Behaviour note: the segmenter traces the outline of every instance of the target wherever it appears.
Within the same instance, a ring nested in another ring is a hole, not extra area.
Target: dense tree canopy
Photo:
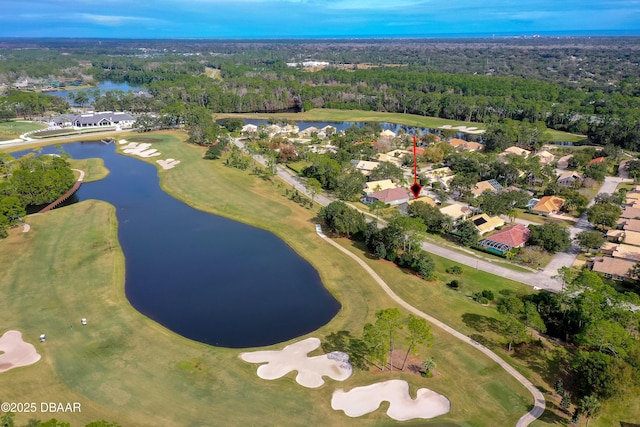
[[[531,232],[529,243],[532,245],[537,245],[552,253],[564,251],[570,247],[571,243],[570,235],[568,229],[556,223],[548,223],[540,225],[530,225],[529,228]]]

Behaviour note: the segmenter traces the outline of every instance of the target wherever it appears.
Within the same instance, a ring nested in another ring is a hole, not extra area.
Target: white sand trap
[[[341,352],[334,352],[320,356],[308,357],[307,354],[320,346],[320,340],[314,337],[286,346],[283,350],[250,352],[240,354],[242,360],[252,363],[267,363],[258,367],[257,374],[261,379],[272,380],[280,378],[292,371],[297,371],[296,381],[304,387],[313,388],[321,387],[324,383],[323,376],[327,376],[337,381],[344,381],[352,375],[352,367],[348,360],[348,355]]]
[[[407,382],[402,380],[390,380],[385,382],[355,388],[348,392],[337,390],[333,393],[331,405],[334,410],[343,410],[348,417],[358,417],[377,410],[382,402],[387,400],[390,404],[386,414],[395,420],[404,421],[418,418],[429,419],[448,413],[450,409],[450,401],[444,396],[425,388],[418,389],[416,400],[412,399],[409,392],[409,386]]]
[[[157,163],[165,170],[171,169],[178,165],[180,162],[179,160],[171,159],[168,159],[164,160],[157,160],[156,163]]]
[[[149,149],[137,153],[138,156],[143,157],[150,157],[159,156],[162,154],[156,149]]]
[[[0,355],[0,372],[4,372],[14,368],[31,365],[37,362],[41,357],[37,352],[35,348],[32,344],[24,342],[22,338],[22,334],[18,331],[12,330],[6,332],[0,339],[0,352],[5,352]]]
[[[152,144],[148,143],[141,143],[129,142],[123,139],[118,141],[121,145],[128,144],[122,147],[123,153],[145,158],[161,156],[162,154],[156,149],[150,148]],[[171,169],[180,163],[180,161],[173,159],[169,159],[165,160],[158,160],[156,161],[164,170]]]
[[[450,125],[444,125],[439,127],[440,129],[444,129],[457,130],[461,132],[463,132],[471,134],[482,134],[486,132],[486,131],[482,129],[478,129],[477,127],[457,126],[454,127]]]

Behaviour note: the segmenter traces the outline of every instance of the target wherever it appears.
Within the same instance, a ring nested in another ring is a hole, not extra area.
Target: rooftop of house
[[[591,165],[604,162],[606,158],[604,157],[598,157],[589,161],[586,165],[586,167],[591,166]]]
[[[372,170],[376,168],[380,163],[378,162],[371,161],[357,160],[353,160],[350,162],[354,165],[355,169],[359,170],[361,172],[366,175],[370,174]]]
[[[544,213],[552,213],[558,211],[565,204],[565,200],[556,196],[543,196],[540,200],[534,207],[533,205],[532,211]]]
[[[121,112],[105,111],[103,112],[91,112],[85,113],[78,115],[68,114],[64,114],[59,117],[64,118],[74,123],[78,123],[82,124],[87,123],[95,123],[99,122],[104,119],[117,122],[122,121],[131,121],[135,119],[129,113]]]
[[[493,230],[505,224],[504,220],[497,216],[490,216],[485,213],[480,214],[470,218],[469,219],[474,225],[481,235]]]
[[[389,162],[394,164],[397,166],[401,166],[402,164],[402,160],[401,156],[398,157],[391,155],[383,153],[379,153],[377,156],[377,160],[381,162]]]
[[[544,165],[551,163],[555,160],[555,156],[551,153],[547,151],[543,150],[544,151],[540,151],[535,154],[535,157],[537,157],[540,159],[540,163]]]
[[[480,143],[472,141],[468,141],[463,146],[465,150],[472,151],[481,151],[484,147],[484,145]]]
[[[398,186],[389,179],[383,179],[385,180],[371,181],[366,183],[364,187],[364,192],[368,194],[371,193],[388,189],[395,188]]]
[[[531,152],[529,150],[523,149],[519,147],[513,146],[511,146],[504,150],[501,154],[502,155],[514,154],[519,156],[528,157],[528,156]]]
[[[398,187],[375,192],[368,195],[368,197],[377,199],[385,203],[389,203],[400,200],[405,200],[409,198],[409,192],[406,188],[402,187]]]
[[[617,245],[614,249],[612,255],[615,258],[619,258],[637,262],[640,261],[640,247],[622,243]]]
[[[530,230],[525,226],[521,224],[513,224],[495,232],[484,239],[507,245],[511,247],[518,247],[524,244],[529,240],[530,234]]]
[[[467,141],[457,138],[450,138],[452,139],[448,140],[449,145],[456,147],[463,145],[467,142]]]
[[[494,179],[489,180],[481,181],[475,184],[471,191],[476,196],[481,194],[486,191],[496,192],[502,190],[503,187]]]
[[[387,137],[394,137],[396,136],[395,132],[392,131],[388,129],[384,130],[380,133],[380,136]]]
[[[439,209],[442,214],[449,216],[455,220],[456,220],[471,213],[471,210],[467,205],[454,204],[447,206]]]
[[[448,167],[443,167],[439,168],[430,170],[424,172],[424,176],[427,178],[433,178],[446,176],[453,175],[453,171]]]
[[[640,246],[640,232],[630,231],[623,231],[623,233],[622,240],[624,244],[636,246]],[[620,230],[615,230],[618,231],[622,231]]]
[[[640,220],[638,219],[628,219],[622,218],[617,221],[618,226],[622,226],[622,228],[626,231],[631,231],[640,232]]]
[[[608,274],[614,276],[624,277],[628,275],[629,271],[635,264],[635,262],[627,260],[608,257],[604,257],[600,258],[595,258],[592,269],[593,271],[604,274]]]
[[[431,197],[425,196],[424,197],[420,197],[417,199],[412,199],[408,201],[408,205],[409,203],[410,205],[417,202],[422,202],[432,206],[436,206],[437,204]]]
[[[621,218],[634,219],[640,219],[640,208],[632,207],[628,206],[623,209],[622,215],[621,213]]]
[[[583,175],[578,172],[574,171],[565,171],[558,176],[557,181],[561,181],[564,180],[569,179],[576,180],[574,179],[584,180],[584,179]]]

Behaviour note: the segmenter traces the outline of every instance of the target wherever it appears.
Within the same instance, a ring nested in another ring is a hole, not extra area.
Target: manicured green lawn
[[[346,389],[390,378],[407,378],[414,387],[428,387],[446,395],[452,402],[452,411],[432,424],[451,422],[472,426],[492,426],[497,418],[512,424],[529,408],[530,397],[522,386],[474,349],[437,330],[434,346],[425,356],[437,358],[439,376],[429,379],[402,373],[375,375],[359,371],[345,383],[332,382],[314,391],[296,385],[293,374],[277,381],[263,381],[255,375],[256,366],[238,360],[239,350],[216,348],[181,338],[135,311],[124,298],[124,260],[117,241],[117,225],[113,208],[104,202],[88,201],[28,218],[33,230],[25,234],[13,229],[9,238],[0,242],[0,299],[12,302],[0,314],[2,328],[22,330],[27,340],[35,344],[43,359],[37,364],[0,374],[4,390],[12,390],[12,398],[22,401],[60,400],[82,402],[82,414],[56,414],[57,418],[79,425],[95,419],[114,420],[123,425],[210,425],[225,419],[236,425],[392,425],[382,410],[355,420],[329,408],[331,394],[337,387]],[[325,285],[344,306],[330,323],[309,336],[323,337],[333,331],[347,329],[359,334],[364,323],[372,320],[375,311],[394,304],[351,260],[317,237],[313,226],[315,213],[285,199],[284,185],[268,183],[245,172],[225,167],[219,162],[201,160],[205,149],[179,142],[185,134],[125,135],[131,141],[142,142],[141,138],[158,138],[157,147],[165,156],[182,160],[176,169],[159,171],[162,188],[202,210],[214,212],[273,231],[317,268]],[[47,343],[36,342],[40,332],[48,335]],[[81,327],[78,319],[88,317],[89,325]],[[29,417],[19,415],[18,422],[24,424]],[[431,424],[423,421],[405,424]]]
[[[296,162],[290,162],[286,164],[286,167],[290,169],[296,173],[296,174],[301,175],[303,170],[307,167],[311,165],[313,163],[306,161],[298,161]]]
[[[293,374],[276,381],[263,381],[254,374],[256,366],[239,361],[239,351],[212,347],[184,339],[142,316],[129,305],[123,293],[124,265],[117,239],[114,209],[104,202],[88,201],[27,219],[33,230],[25,234],[13,229],[9,238],[0,242],[0,299],[11,302],[0,314],[1,331],[19,328],[44,357],[37,364],[0,374],[2,390],[11,390],[13,399],[29,401],[54,400],[82,402],[83,414],[55,416],[78,425],[97,419],[114,420],[124,425],[210,425],[222,420],[232,420],[235,425],[393,425],[382,410],[354,420],[330,408],[330,395],[337,388],[350,388],[390,378],[407,378],[414,388],[426,386],[446,395],[452,402],[452,413],[431,422],[406,422],[410,426],[451,422],[467,426],[511,425],[529,408],[531,397],[515,380],[472,348],[435,329],[435,345],[423,355],[436,359],[438,375],[428,380],[403,373],[379,375],[358,372],[344,384],[330,381],[318,390],[305,389],[295,384]],[[352,261],[314,235],[315,213],[284,198],[285,185],[260,180],[246,172],[227,168],[218,161],[205,161],[200,158],[206,149],[179,142],[186,137],[181,131],[160,133],[115,135],[136,142],[150,142],[166,156],[182,160],[175,169],[159,172],[162,188],[193,206],[273,231],[317,268],[325,285],[344,306],[329,324],[308,336],[322,337],[345,328],[357,334],[378,309],[394,305]],[[351,241],[338,240],[368,262],[399,295],[413,305],[492,346],[543,389],[551,391],[558,349],[509,355],[502,351],[505,341],[495,330],[499,316],[495,308],[479,305],[468,297],[474,292],[489,289],[499,296],[500,291],[533,292],[530,288],[465,266],[460,277],[443,272],[454,263],[436,256],[438,281],[426,282],[384,261],[369,260]],[[623,412],[630,421],[640,412],[637,400],[631,398],[605,406],[602,417],[591,424],[604,426]],[[558,424],[557,416],[548,410],[536,426]],[[456,277],[462,284],[461,291],[453,291],[443,284]],[[49,338],[45,344],[36,343],[38,334],[46,332]],[[88,327],[79,327],[81,316],[89,319]],[[23,416],[17,422],[24,424],[29,417]]]
[[[579,135],[566,132],[560,131],[553,129],[547,129],[546,133],[548,133],[551,141],[564,142],[577,142],[588,138],[584,135]]]
[[[19,121],[9,121],[7,122],[0,122],[0,141],[12,140],[17,138],[21,135],[29,131],[47,128],[46,126],[40,123],[33,122]]]
[[[358,110],[320,109],[313,109],[308,111],[300,113],[279,113],[275,114],[261,113],[233,113],[217,114],[216,119],[231,117],[246,118],[267,119],[271,118],[301,121],[351,122],[352,121],[365,122],[388,122],[414,126],[434,128],[445,125],[477,127],[479,129],[487,128],[485,124],[444,119],[408,114],[378,112]]]
[[[85,173],[84,182],[90,182],[100,180],[104,178],[109,174],[109,170],[105,167],[103,159],[99,158],[91,158],[87,159],[70,159],[69,162],[72,168],[77,169],[83,170]],[[80,176],[77,172],[75,176]]]

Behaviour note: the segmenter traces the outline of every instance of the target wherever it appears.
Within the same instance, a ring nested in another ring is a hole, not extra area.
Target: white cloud
[[[86,13],[80,13],[72,15],[76,18],[83,21],[105,26],[119,26],[127,24],[157,24],[162,22],[161,20],[150,18],[134,16],[108,15],[102,15]]]

